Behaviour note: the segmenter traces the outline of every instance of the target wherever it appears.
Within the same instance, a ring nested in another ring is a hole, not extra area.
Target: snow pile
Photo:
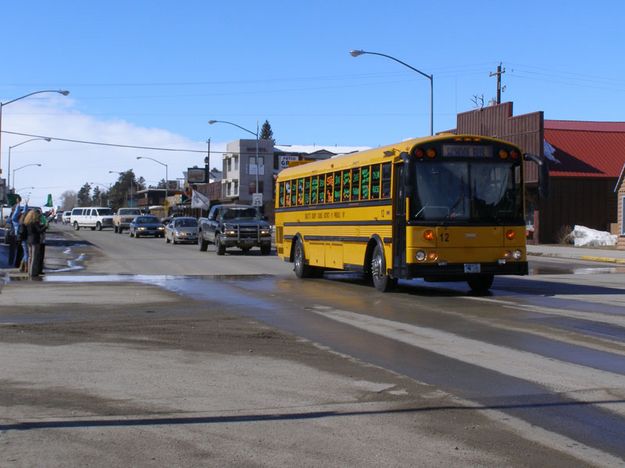
[[[574,245],[579,247],[588,246],[594,247],[597,246],[614,246],[617,242],[617,236],[607,232],[595,230],[587,227],[575,225],[571,235],[574,241]]]

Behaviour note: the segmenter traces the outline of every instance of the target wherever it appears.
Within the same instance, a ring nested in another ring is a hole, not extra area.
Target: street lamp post
[[[168,165],[151,157],[137,156],[136,159],[148,159],[161,165],[165,167],[165,201],[167,201],[168,195]]]
[[[12,149],[22,145],[29,142],[39,140],[44,140],[50,143],[51,139],[52,138],[44,137],[39,137],[35,138],[32,138],[24,141],[12,146],[9,146],[8,157],[8,162],[7,175],[9,176],[9,180],[7,182],[7,187],[11,188],[11,177],[10,179],[11,171],[11,151]]]
[[[40,163],[30,163],[32,164],[27,164],[13,170],[12,177],[13,184],[15,184],[15,172],[30,166],[36,166],[40,167],[43,165]]]
[[[255,158],[256,162],[255,181],[255,193],[257,200],[259,197],[259,193],[260,193],[260,205],[263,206],[262,193],[259,192],[259,169],[260,169],[259,162],[259,128],[257,120],[256,133],[235,123],[227,121],[215,120],[210,120],[207,122],[211,125],[217,123],[223,123],[231,125],[236,127],[255,136],[256,142],[256,151]]]
[[[353,57],[357,57],[365,54],[382,56],[392,60],[414,71],[430,80],[430,135],[433,135],[433,74],[429,75],[396,58],[392,56],[386,54],[380,53],[361,50],[351,50],[350,53]]]
[[[0,175],[2,171],[1,168],[1,163],[2,147],[1,143],[2,129],[2,113],[3,107],[19,100],[29,97],[33,95],[44,93],[58,93],[64,96],[70,95],[68,90],[41,90],[39,91],[32,92],[17,98],[11,100],[6,102],[0,102]]]

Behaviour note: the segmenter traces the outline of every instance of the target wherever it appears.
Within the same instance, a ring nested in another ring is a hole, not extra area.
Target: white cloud
[[[20,191],[25,195],[30,192],[31,205],[44,204],[48,193],[52,194],[56,205],[60,202],[59,195],[66,190],[78,190],[86,181],[106,185],[117,181],[118,174],[109,174],[110,170],[122,172],[132,168],[137,176],[142,176],[152,185],[165,178],[165,167],[150,160],[136,160],[137,155],[149,157],[168,165],[169,180],[183,177],[183,171],[192,166],[202,167],[207,147],[206,142],[192,140],[164,129],[141,127],[130,122],[115,119],[103,120],[77,111],[71,98],[56,96],[47,99],[26,99],[4,107],[3,114],[2,130],[33,135],[39,135],[53,138],[52,142],[32,141],[11,150],[11,179],[14,170],[28,164],[41,163],[41,167],[32,166],[19,169],[15,174],[15,188],[36,187]],[[91,145],[53,140],[55,138],[77,140],[136,146],[198,150],[205,153],[175,152]],[[8,178],[8,147],[16,145],[32,137],[2,133],[2,177]],[[211,157],[211,167],[221,167],[221,156],[213,153]],[[211,143],[211,151],[224,151],[225,143]]]

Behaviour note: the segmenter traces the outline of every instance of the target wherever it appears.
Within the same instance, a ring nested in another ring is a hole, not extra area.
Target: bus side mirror
[[[539,172],[538,191],[540,198],[547,198],[549,194],[549,171],[547,161],[534,154],[526,153],[523,159],[531,161],[538,165]]]

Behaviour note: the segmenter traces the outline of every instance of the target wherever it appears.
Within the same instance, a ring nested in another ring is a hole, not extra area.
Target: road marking
[[[519,378],[545,386],[557,393],[578,391],[598,388],[596,383],[601,382],[601,388],[625,388],[625,376],[611,372],[599,370],[542,356],[532,353],[499,346],[433,329],[370,316],[324,306],[313,306],[310,310],[320,315],[360,329],[467,363],[492,370],[508,376]],[[517,365],[511,366],[511,361]]]

